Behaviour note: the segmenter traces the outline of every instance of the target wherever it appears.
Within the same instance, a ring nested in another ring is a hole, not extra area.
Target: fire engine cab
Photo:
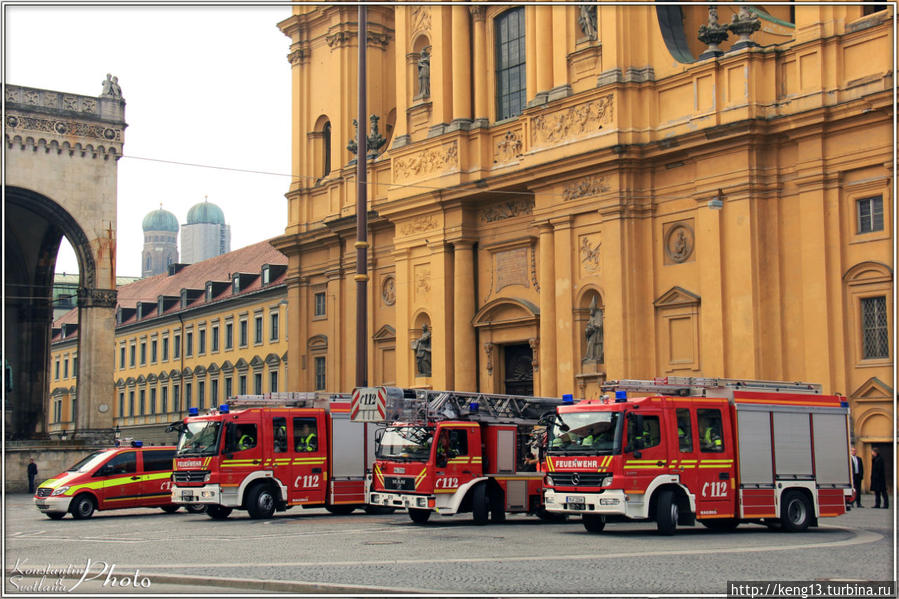
[[[417,523],[425,523],[433,511],[445,516],[471,511],[475,524],[504,520],[507,512],[542,513],[542,475],[529,449],[538,421],[545,416],[551,418],[564,399],[388,387],[356,388],[353,394],[354,417],[361,420],[372,416],[392,423],[376,432],[376,456],[371,487],[366,501],[373,506],[407,508],[410,518]]]
[[[201,415],[193,407],[191,415],[175,425],[180,431],[174,462],[172,501],[176,503],[207,505],[207,515],[214,519],[224,519],[235,509],[246,509],[252,518],[267,518],[292,506],[323,507],[334,514],[345,514],[365,505],[364,485],[366,469],[373,463],[374,425],[350,420],[349,395],[295,392],[283,392],[256,396],[237,396],[210,413]]]
[[[732,529],[742,522],[758,522],[789,531],[800,531],[817,524],[818,517],[841,515],[852,488],[849,455],[848,404],[839,396],[822,395],[820,384],[687,377],[669,377],[657,379],[611,381],[603,386],[604,397],[558,408],[557,419],[548,432],[545,487],[546,509],[557,514],[581,514],[587,531],[600,532],[608,520],[623,519],[654,519],[661,534],[673,534],[677,526],[699,523],[714,529]]]

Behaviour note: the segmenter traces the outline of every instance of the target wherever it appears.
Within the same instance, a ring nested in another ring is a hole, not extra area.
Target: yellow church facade
[[[855,440],[867,449],[893,439],[894,286],[893,7],[856,5],[639,6],[591,5],[442,5],[418,4],[367,7],[367,106],[374,118],[359,127],[375,148],[368,160],[368,383],[557,396],[596,397],[604,379],[697,376],[810,381],[851,398]],[[357,134],[358,8],[340,5],[298,7],[279,26],[290,39],[293,82],[293,184],[288,192],[288,229],[272,243],[288,257],[289,351],[297,367],[288,369],[288,389],[351,390],[355,372],[355,249],[356,155],[347,147]]]

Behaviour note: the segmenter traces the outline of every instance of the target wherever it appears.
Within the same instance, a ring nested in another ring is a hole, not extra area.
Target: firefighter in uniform
[[[314,432],[309,425],[304,425],[297,440],[296,451],[301,452],[313,452],[317,450],[317,440]]]
[[[248,434],[243,434],[240,438],[238,442],[238,450],[245,450],[251,448],[255,446],[255,439],[252,435]]]

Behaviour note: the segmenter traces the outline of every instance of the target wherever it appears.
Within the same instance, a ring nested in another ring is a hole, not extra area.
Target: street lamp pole
[[[367,267],[367,160],[367,141],[365,129],[367,108],[366,101],[366,86],[367,8],[361,3],[358,8],[359,33],[358,48],[358,120],[359,126],[357,160],[357,193],[356,214],[357,218],[356,255],[356,347],[356,370],[355,383],[357,387],[367,386],[367,284],[368,280]]]

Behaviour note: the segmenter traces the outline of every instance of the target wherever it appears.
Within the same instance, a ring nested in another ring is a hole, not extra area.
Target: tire
[[[165,506],[162,506],[161,509],[166,513],[170,514],[174,513],[179,509],[179,505],[169,505]]]
[[[408,511],[410,519],[414,522],[418,524],[423,524],[427,522],[431,514],[431,510],[414,508],[409,508]]]
[[[487,493],[486,484],[482,483],[477,483],[472,490],[472,513],[474,524],[479,525],[486,525],[489,521],[489,515],[490,509],[489,498]]]
[[[711,530],[718,531],[731,531],[737,528],[740,523],[738,519],[734,518],[718,518],[714,519],[699,520],[699,523]]]
[[[800,492],[796,491],[788,491],[782,495],[781,508],[781,520],[782,529],[789,532],[798,532],[805,531],[809,526],[813,516],[809,502],[806,496]]]
[[[606,519],[604,515],[588,514],[583,514],[582,517],[583,525],[588,532],[595,533],[602,532],[606,524]]]
[[[206,514],[211,518],[215,520],[222,520],[227,519],[231,512],[232,512],[232,508],[218,505],[207,505],[206,508]]]
[[[506,518],[504,495],[502,491],[497,489],[492,493],[490,493],[489,502],[490,519],[492,523],[500,523],[505,522]]]
[[[395,508],[383,506],[369,505],[364,508],[366,514],[373,515],[382,515],[391,514],[395,512]]]
[[[251,518],[256,519],[267,519],[272,517],[275,511],[276,499],[270,487],[265,484],[261,484],[254,487],[249,491],[246,502],[248,512]]]
[[[662,535],[669,536],[675,533],[679,515],[679,508],[675,494],[669,489],[665,489],[661,491],[656,508],[656,520],[658,533]]]
[[[539,508],[535,513],[539,519],[549,522],[556,522],[558,523],[566,521],[568,518],[567,514],[551,512],[543,508]]]
[[[207,505],[203,504],[187,504],[183,506],[187,512],[196,514],[201,513],[205,513],[207,510]]]
[[[325,508],[329,513],[336,515],[347,515],[351,513],[355,510],[357,506],[353,505],[330,505]]]
[[[57,512],[49,512],[45,514],[48,515],[46,516],[52,520],[61,520],[65,515],[65,513]]]
[[[91,496],[84,494],[76,497],[72,502],[70,508],[70,512],[75,519],[86,519],[92,516],[96,508],[94,501]]]

